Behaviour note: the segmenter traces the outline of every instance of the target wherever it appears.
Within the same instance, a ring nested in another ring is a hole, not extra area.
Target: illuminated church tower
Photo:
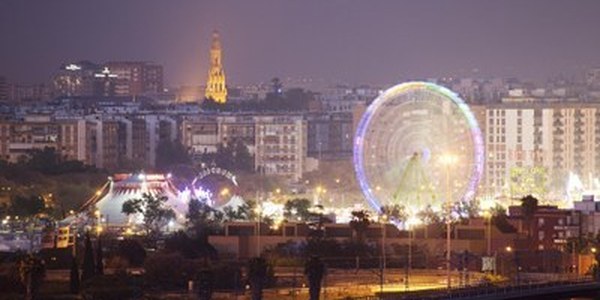
[[[214,31],[212,35],[212,44],[210,52],[210,66],[207,83],[206,82],[205,98],[211,98],[218,103],[225,103],[227,99],[226,79],[222,64],[222,50],[218,32]]]

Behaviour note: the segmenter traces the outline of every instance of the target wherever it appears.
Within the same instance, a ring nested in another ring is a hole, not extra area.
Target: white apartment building
[[[274,175],[287,177],[295,181],[300,180],[304,171],[307,152],[307,128],[306,121],[300,116],[255,116],[255,167],[258,171],[268,175]]]
[[[480,120],[485,139],[486,153],[486,163],[483,183],[485,191],[496,195],[501,194],[518,197],[523,195],[511,195],[509,184],[512,169],[518,167],[539,167],[544,168],[549,191],[557,197],[564,193],[569,173],[577,174],[585,184],[587,179],[599,177],[600,157],[600,104],[576,102],[541,102],[529,101],[486,105],[485,110],[485,120]]]

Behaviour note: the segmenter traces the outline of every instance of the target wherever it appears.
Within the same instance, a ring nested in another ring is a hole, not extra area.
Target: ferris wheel
[[[362,191],[369,205],[379,213],[383,205],[402,205],[411,213],[416,213],[430,207],[434,210],[440,210],[444,203],[467,203],[473,199],[483,172],[484,162],[484,150],[482,136],[477,121],[467,105],[453,92],[446,88],[428,82],[409,82],[394,86],[381,94],[367,109],[358,126],[355,138],[354,153],[354,164],[357,178]]]

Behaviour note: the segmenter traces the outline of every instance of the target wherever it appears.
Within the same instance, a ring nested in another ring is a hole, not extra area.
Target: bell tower
[[[211,98],[218,103],[225,103],[227,99],[226,76],[222,64],[222,49],[219,34],[217,31],[213,31],[212,38],[212,43],[210,51],[210,66],[206,85],[205,94],[205,98]]]

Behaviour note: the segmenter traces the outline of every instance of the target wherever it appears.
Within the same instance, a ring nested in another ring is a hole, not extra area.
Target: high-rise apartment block
[[[105,66],[112,74],[116,75],[116,81],[114,89],[114,94],[118,96],[136,96],[146,94],[160,94],[163,90],[163,70],[162,66],[144,62],[125,61],[121,62],[114,61],[106,63]]]
[[[72,96],[76,97],[85,96],[92,96],[96,94],[96,84],[97,80],[95,75],[101,71],[100,66],[88,61],[83,61],[76,63],[63,64],[55,74],[53,80],[54,94],[61,96]]]
[[[148,94],[160,94],[163,90],[163,70],[162,66],[146,62],[124,61],[125,62],[114,61],[101,65],[85,61],[75,63],[63,64],[53,78],[54,96],[64,96],[81,97],[100,96],[104,97],[117,96],[136,96]]]
[[[547,189],[556,199],[565,191],[570,174],[576,175],[587,185],[593,185],[593,178],[597,178],[600,167],[600,127],[600,103],[572,102],[563,101],[559,102],[524,101],[522,102],[507,102],[484,106],[485,114],[477,114],[485,138],[486,154],[486,161],[484,179],[484,191],[494,194],[501,194],[518,197],[524,195],[514,195],[514,184],[530,184],[532,190],[536,184],[545,184]],[[545,178],[530,178],[536,182],[524,183],[522,179],[511,178],[511,171],[517,168],[537,168],[543,171],[534,176],[541,176]]]
[[[258,171],[267,175],[274,175],[283,176],[295,181],[300,180],[304,172],[307,149],[307,136],[306,121],[300,116],[256,116],[255,147],[255,166]]]
[[[37,116],[33,115],[26,117],[22,120],[0,121],[0,158],[14,163],[34,150],[40,150],[47,147],[56,149],[59,154],[70,160],[77,160],[99,168],[116,169],[125,165],[133,165],[152,167],[156,162],[156,149],[162,140],[175,140],[178,134],[176,120],[169,117],[154,115],[130,116],[105,116],[91,115],[83,117],[64,119],[58,119],[47,116]]]

